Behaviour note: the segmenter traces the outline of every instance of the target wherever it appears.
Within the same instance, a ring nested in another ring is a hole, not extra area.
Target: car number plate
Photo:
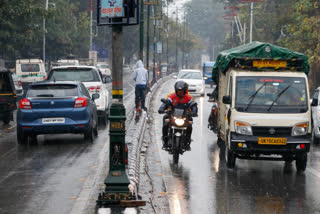
[[[65,123],[65,118],[43,118],[42,121],[43,124],[54,124],[61,123]]]
[[[286,145],[287,143],[287,139],[285,138],[258,138],[258,144],[267,145]]]

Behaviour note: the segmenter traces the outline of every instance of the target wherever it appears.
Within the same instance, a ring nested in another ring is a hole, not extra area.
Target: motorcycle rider
[[[161,114],[165,113],[165,109],[166,110],[171,108],[171,106],[180,108],[179,107],[179,106],[186,107],[192,114],[192,116],[197,116],[198,109],[197,107],[197,103],[194,102],[192,96],[188,94],[188,85],[186,82],[182,81],[177,81],[175,84],[174,89],[175,87],[175,92],[173,92],[166,96],[169,103],[162,103],[158,111]],[[162,135],[163,143],[163,148],[168,148],[168,137],[169,139],[168,132],[170,121],[166,123],[166,119],[170,119],[170,114],[166,113],[163,117],[163,126],[162,131],[163,137]],[[186,150],[190,150],[191,137],[192,131],[192,124],[189,123],[187,129],[187,146]],[[191,116],[188,117],[189,121],[193,121]]]

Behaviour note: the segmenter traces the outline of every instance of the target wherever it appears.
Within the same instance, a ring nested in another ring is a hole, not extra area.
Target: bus
[[[212,79],[212,71],[213,67],[215,64],[215,62],[204,62],[203,65],[203,75],[207,77],[207,80],[205,80],[205,84],[210,84],[211,87],[213,87],[214,83]]]

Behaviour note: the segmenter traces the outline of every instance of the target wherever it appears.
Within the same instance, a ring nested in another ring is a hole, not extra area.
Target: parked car
[[[320,142],[320,130],[319,132],[320,124],[320,105],[319,101],[320,97],[319,98],[320,87],[318,87],[315,91],[313,98],[311,102],[312,118],[312,139],[314,144],[319,144]]]
[[[101,71],[102,75],[111,75],[111,73],[110,66],[108,64],[104,63],[98,63],[96,67]]]
[[[42,81],[46,79],[47,74],[45,70],[45,66],[42,60],[40,59],[20,59],[16,60],[15,72],[17,76],[21,79],[23,89],[25,89],[31,84],[34,82]]]
[[[4,124],[8,124],[12,119],[13,121],[13,111],[16,110],[16,94],[14,84],[12,78],[12,74],[9,70],[4,68],[0,68],[0,118],[3,122]]]
[[[94,101],[100,97],[98,93],[93,94],[92,99],[86,88],[81,82],[57,81],[42,81],[44,82],[35,83],[30,86],[19,103],[19,108],[17,112],[17,140],[18,144],[24,144],[29,141],[27,140],[36,141],[36,136],[40,134],[58,134],[65,133],[84,134],[85,139],[92,142],[94,137],[98,135],[97,109]]]
[[[109,93],[105,83],[106,83],[104,79],[100,76],[99,72],[96,67],[90,66],[63,66],[57,67],[52,69],[48,76],[48,80],[55,81],[81,81],[86,87],[91,95],[97,93],[101,96],[95,101],[97,107],[99,120],[104,124],[106,124],[108,115],[109,103]]]
[[[20,77],[19,78],[16,74],[12,74],[12,77],[14,84],[16,92],[17,98],[21,98],[23,94],[23,93],[24,89],[23,91],[22,83]]]
[[[184,69],[180,71],[177,76],[173,76],[177,79],[177,81],[183,80],[181,81],[185,81],[189,86],[189,93],[192,94],[199,94],[200,96],[204,96],[205,92],[205,84],[204,80],[208,79],[205,77],[203,77],[202,72],[199,70]]]

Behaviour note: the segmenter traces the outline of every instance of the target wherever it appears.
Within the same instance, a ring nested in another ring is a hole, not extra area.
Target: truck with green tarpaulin
[[[309,97],[308,77],[309,67],[308,60],[305,55],[272,44],[259,42],[253,42],[235,48],[220,52],[213,69],[212,76],[217,85],[219,106],[218,113],[218,143],[225,153],[226,162],[229,168],[235,167],[236,159],[271,160],[281,160],[287,162],[295,161],[297,170],[305,171],[307,162],[307,154],[310,150],[311,134],[311,111]]]

